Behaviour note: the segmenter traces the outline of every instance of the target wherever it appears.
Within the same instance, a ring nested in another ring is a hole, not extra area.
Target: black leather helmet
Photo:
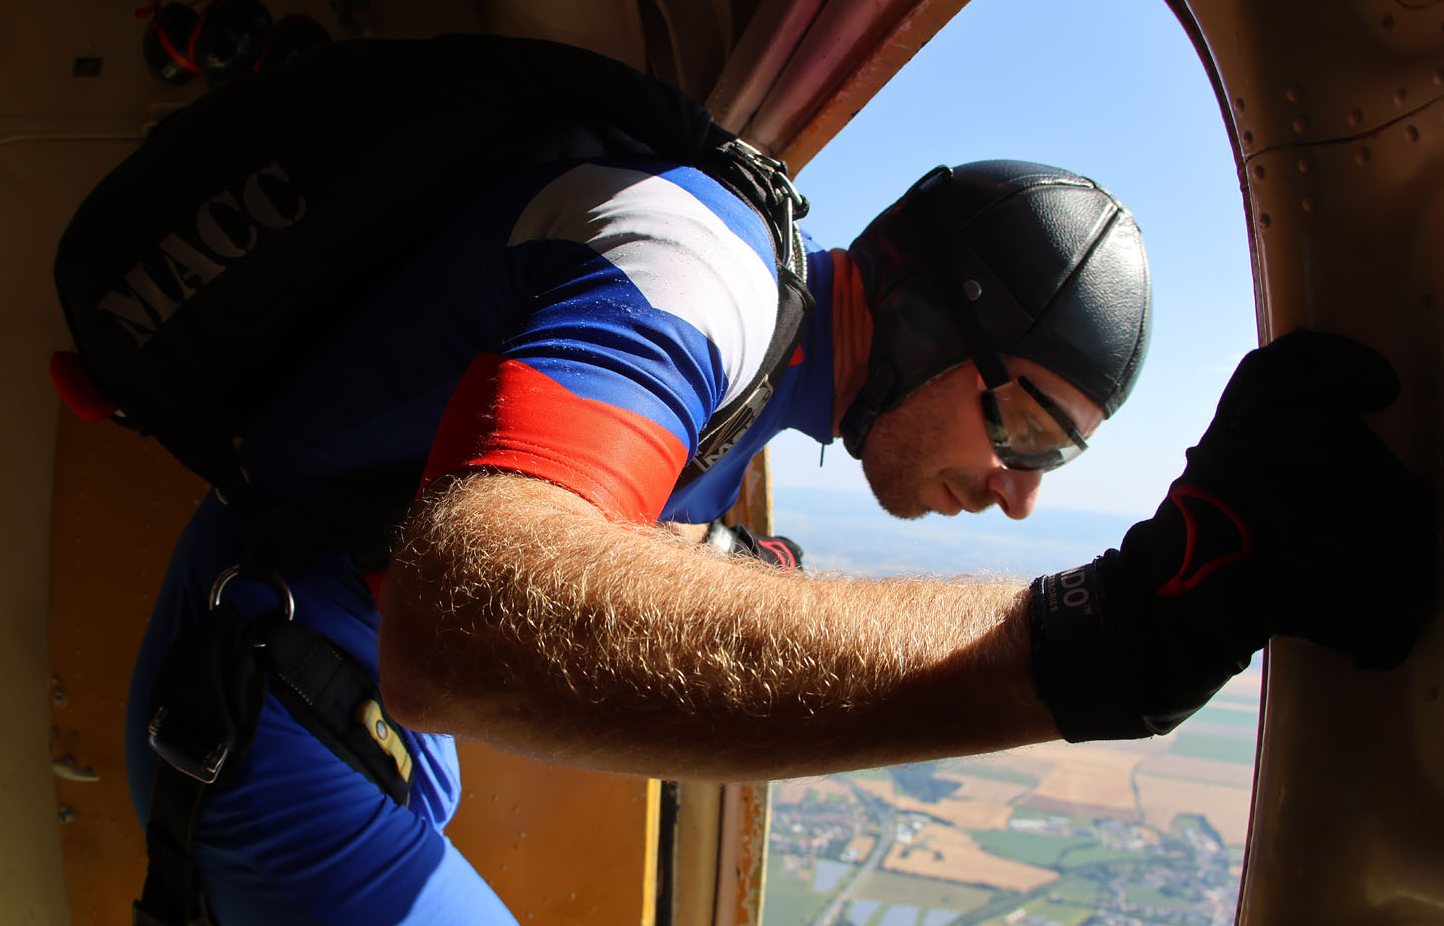
[[[848,250],[860,272],[874,326],[866,383],[842,420],[841,431],[847,451],[857,457],[875,418],[936,376],[971,359],[997,370],[999,354],[1033,360],[1068,381],[1111,416],[1125,400],[1140,370],[1150,336],[1151,292],[1146,254],[1135,218],[1117,199],[1091,180],[1057,168],[1029,162],[997,160],[933,169],[865,229]]]

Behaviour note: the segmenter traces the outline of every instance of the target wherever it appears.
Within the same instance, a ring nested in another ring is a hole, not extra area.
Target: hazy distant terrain
[[[1053,742],[1008,753],[779,783],[774,786],[764,926],[1091,926],[1129,923],[1212,926],[1233,922],[1249,809],[1261,675],[1256,666],[1229,684],[1210,704],[1168,737],[1074,746]],[[1040,508],[1021,523],[994,513],[901,522],[883,513],[871,498],[853,492],[788,486],[774,490],[775,529],[802,545],[806,568],[870,575],[913,573],[1010,575],[1022,580],[1085,563],[1120,541],[1137,516]]]
[[[804,550],[804,565],[813,569],[875,575],[906,573],[1010,573],[1023,579],[1080,565],[1119,543],[1136,516],[1047,508],[1046,497],[1030,518],[1015,523],[994,510],[981,515],[962,514],[949,519],[934,514],[914,521],[900,521],[883,512],[871,497],[848,492],[787,486],[774,490],[773,508],[776,530],[798,542]]]
[[[1003,753],[774,783],[764,926],[1228,926],[1234,922],[1243,849],[1247,834],[1261,673],[1253,668],[1228,684],[1212,702],[1172,734],[1147,740],[1073,745],[1054,742]]]

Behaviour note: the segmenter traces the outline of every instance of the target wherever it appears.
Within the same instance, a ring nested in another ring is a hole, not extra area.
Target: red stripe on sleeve
[[[518,361],[484,353],[474,360],[451,397],[432,447],[422,487],[441,475],[470,467],[483,466],[545,479],[576,492],[615,520],[655,522],[689,456],[684,445],[663,427],[635,412],[575,395],[549,377]]]

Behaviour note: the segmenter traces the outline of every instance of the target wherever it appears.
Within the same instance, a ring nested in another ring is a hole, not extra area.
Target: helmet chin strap
[[[868,378],[862,389],[850,405],[840,422],[839,428],[845,448],[852,457],[860,459],[863,444],[876,418],[883,410],[888,395],[892,390],[896,377],[890,364],[885,362],[870,366]]]
[[[970,355],[960,356],[934,373],[913,389],[892,394],[899,378],[893,364],[874,355],[869,362],[869,374],[866,382],[843,416],[839,426],[845,449],[854,458],[860,459],[863,445],[878,415],[897,406],[916,390],[949,370],[973,360],[987,388],[997,388],[1011,381],[1012,377],[998,355],[991,347],[974,310],[967,305],[954,315],[954,320],[966,343],[971,346]],[[963,288],[971,302],[981,296],[981,289],[975,281],[967,280]]]

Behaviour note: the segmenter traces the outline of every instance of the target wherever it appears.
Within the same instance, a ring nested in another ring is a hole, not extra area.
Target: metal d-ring
[[[242,567],[238,564],[223,570],[216,579],[209,593],[208,604],[209,609],[213,610],[219,607],[223,592],[228,583],[242,574]],[[284,602],[284,619],[291,622],[294,618],[294,599],[288,585],[275,572],[268,572],[263,576],[244,576],[244,578],[263,578],[270,582],[280,594]]]

